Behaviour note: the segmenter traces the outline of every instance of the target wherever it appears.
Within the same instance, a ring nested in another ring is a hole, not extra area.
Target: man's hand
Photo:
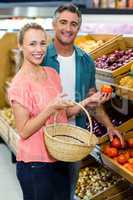
[[[117,136],[120,140],[122,147],[124,147],[125,146],[124,139],[121,133],[114,127],[110,128],[108,128],[108,133],[110,140],[111,141],[112,141],[114,136]]]
[[[86,106],[92,109],[97,107],[101,105],[102,104],[103,104],[111,98],[111,94],[102,93],[100,92],[96,92],[94,93],[90,96],[84,100],[83,99],[82,103],[85,108]]]

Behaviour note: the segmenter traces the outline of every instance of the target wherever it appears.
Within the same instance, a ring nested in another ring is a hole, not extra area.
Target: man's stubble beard
[[[66,46],[73,45],[74,44],[74,40],[70,42],[66,42],[62,41],[59,37],[56,37],[56,39],[61,45]]]

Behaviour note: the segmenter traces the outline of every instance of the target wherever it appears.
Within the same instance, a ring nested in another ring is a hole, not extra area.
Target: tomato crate
[[[118,163],[117,159],[116,161],[117,157],[113,158],[115,159],[111,158],[104,153],[104,149],[105,145],[109,144],[107,142],[101,145],[101,157],[104,164],[110,168],[115,171],[120,175],[126,179],[131,183],[133,183],[133,171],[131,171],[123,165]],[[133,131],[129,132],[128,131],[125,135],[124,133],[124,137],[126,140],[130,138],[133,138]],[[125,150],[128,151],[128,149]],[[123,150],[122,152],[124,153]],[[130,149],[129,151],[131,151]]]
[[[81,48],[88,53],[92,53],[99,49],[105,45],[109,42],[113,41],[120,37],[122,37],[122,35],[118,34],[88,34],[86,35],[82,35],[78,36],[75,40],[75,44]]]
[[[95,50],[95,52],[92,52],[91,55],[93,57],[97,64],[96,65],[96,78],[98,79],[112,83],[117,83],[120,77],[118,77],[130,71],[131,64],[133,64],[133,52],[130,52],[129,55],[126,56],[126,55],[128,50],[132,51],[133,45],[133,40],[130,44],[127,42],[126,41],[128,41],[128,37],[127,40],[126,40],[122,37],[119,37],[114,40],[109,42],[98,50]],[[110,69],[106,66],[107,67],[103,67],[101,61],[98,60],[103,59],[105,59],[108,64],[109,60],[111,62],[109,66],[111,67],[109,68],[113,67],[114,63],[115,62],[116,62],[114,68]],[[123,60],[118,68],[117,64],[118,60],[122,59],[122,56],[125,56],[123,59]],[[114,54],[117,50],[117,55],[115,58]],[[113,55],[112,58],[107,57],[110,55]],[[110,59],[115,59],[115,61],[111,61]],[[124,59],[127,59],[128,56],[128,60],[126,62]],[[119,59],[117,57],[119,53]],[[129,57],[130,54],[130,59]],[[107,61],[108,58],[108,63]],[[101,64],[101,69],[100,67]],[[99,64],[99,68],[98,66]],[[121,52],[118,52],[119,51]]]
[[[131,131],[132,129],[133,131],[133,118],[132,118],[128,120],[123,123],[119,126],[117,128],[121,133],[125,133],[125,134]],[[108,134],[106,134],[98,138],[99,142],[99,144],[103,144],[103,143],[108,141],[109,139],[109,138]]]

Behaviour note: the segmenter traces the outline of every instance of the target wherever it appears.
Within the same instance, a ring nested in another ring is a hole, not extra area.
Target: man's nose
[[[69,31],[71,30],[71,25],[69,24],[66,25],[66,30]]]

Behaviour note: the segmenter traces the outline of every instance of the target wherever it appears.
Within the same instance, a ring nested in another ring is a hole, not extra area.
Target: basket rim
[[[63,125],[72,127],[77,128],[78,128],[87,132],[90,132],[87,130],[82,128],[71,124],[63,123],[58,123],[54,124],[50,124],[44,127],[44,131],[45,130],[50,127],[52,127],[56,125],[58,126],[59,125]],[[87,143],[81,144],[70,143],[65,141],[60,140],[55,137],[54,140],[65,144],[69,144],[82,147],[86,148],[87,147],[95,147],[95,145],[88,145]],[[46,130],[44,134],[46,134],[49,138],[53,139],[53,137],[47,133],[47,132]],[[98,144],[98,140],[96,136],[92,133],[91,134],[95,136],[97,140],[97,142]]]

